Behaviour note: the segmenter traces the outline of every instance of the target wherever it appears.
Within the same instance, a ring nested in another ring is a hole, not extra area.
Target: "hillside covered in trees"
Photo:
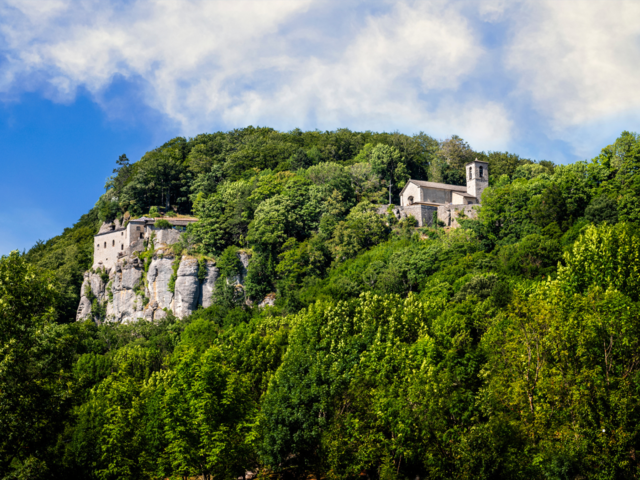
[[[502,152],[476,152],[458,136],[440,142],[428,136],[363,132],[283,132],[253,127],[172,140],[132,164],[123,154],[95,207],[63,235],[0,259],[0,479],[88,479],[237,478],[247,477],[340,479],[513,478],[524,479],[635,478],[639,475],[640,401],[640,136],[626,132],[592,160],[561,166]],[[220,273],[212,306],[181,320],[170,315],[158,323],[74,322],[84,272],[92,265],[93,237],[103,221],[141,216],[153,211],[197,216],[174,249],[177,253],[215,261]],[[462,229],[416,228],[413,221],[378,214],[376,206],[394,201],[408,177],[464,185],[463,165],[474,158],[489,162],[490,179],[477,220],[460,220]],[[243,289],[233,288],[240,248],[251,256]],[[275,292],[276,306],[258,309],[257,302]]]

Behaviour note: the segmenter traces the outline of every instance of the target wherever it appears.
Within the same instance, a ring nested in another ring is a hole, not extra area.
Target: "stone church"
[[[460,186],[410,179],[400,193],[400,208],[405,216],[410,215],[415,216],[419,226],[431,226],[436,218],[449,227],[458,227],[457,217],[476,218],[477,214],[477,209],[481,202],[482,193],[489,183],[489,176],[488,163],[476,160],[465,165],[466,181],[466,186]]]

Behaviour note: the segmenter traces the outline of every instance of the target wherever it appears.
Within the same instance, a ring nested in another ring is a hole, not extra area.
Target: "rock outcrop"
[[[175,281],[174,294],[174,313],[179,317],[183,317],[189,315],[197,308],[201,295],[201,285],[198,276],[199,265],[197,259],[193,258],[186,258],[181,261],[177,273],[177,277]]]
[[[111,322],[126,323],[143,319],[150,321],[158,320],[165,317],[169,311],[180,318],[190,315],[200,306],[206,308],[212,305],[215,285],[220,273],[214,261],[206,261],[201,264],[195,257],[183,256],[177,260],[169,249],[159,248],[150,260],[146,273],[144,262],[134,255],[127,256],[119,259],[111,271],[100,270],[85,272],[80,301],[77,312],[77,320],[93,319],[99,322]],[[243,281],[250,256],[244,253],[239,257],[244,267],[238,282]]]

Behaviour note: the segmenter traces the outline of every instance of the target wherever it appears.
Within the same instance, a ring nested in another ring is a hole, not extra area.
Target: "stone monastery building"
[[[463,216],[474,219],[477,215],[477,208],[480,204],[482,192],[488,185],[489,176],[488,163],[476,160],[464,166],[465,170],[467,183],[466,187],[411,179],[407,181],[406,185],[400,193],[401,209],[405,215],[413,215],[418,222],[419,226],[429,226],[433,224],[435,214],[447,226],[454,227],[458,226],[456,218]]]
[[[173,229],[159,229],[153,226],[157,218],[142,217],[130,221],[124,225],[118,220],[110,224],[105,223],[94,238],[94,262],[93,269],[105,267],[108,271],[114,268],[118,258],[131,255],[134,251],[144,251],[144,241],[150,239],[151,234],[155,232],[156,243],[171,244],[177,241],[181,232],[185,230],[188,224],[196,222],[196,218],[164,218],[172,225]]]

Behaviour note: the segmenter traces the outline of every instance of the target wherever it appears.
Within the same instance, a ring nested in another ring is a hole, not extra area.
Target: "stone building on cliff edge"
[[[117,219],[112,223],[105,223],[94,238],[94,262],[92,268],[97,269],[105,268],[108,272],[115,267],[117,260],[131,255],[136,251],[144,251],[144,241],[150,238],[155,231],[155,243],[169,245],[177,242],[181,232],[185,230],[188,224],[197,222],[197,218],[164,218],[174,227],[170,229],[159,229],[154,226],[155,218],[143,217],[129,221],[125,226]]]
[[[466,187],[409,179],[400,194],[400,205],[395,212],[397,216],[403,217],[411,215],[415,217],[419,226],[431,226],[434,222],[434,216],[447,226],[455,228],[459,226],[457,218],[461,216],[468,218],[477,218],[477,209],[480,205],[482,193],[489,183],[489,176],[488,163],[476,160],[464,166],[467,183]]]
[[[191,217],[165,218],[173,227],[169,229],[159,229],[154,226],[156,218],[141,217],[123,225],[119,220],[104,223],[94,238],[94,260],[92,269],[85,272],[76,318],[80,322],[91,318],[98,323],[106,322],[127,323],[140,320],[157,321],[165,317],[170,312],[181,319],[199,308],[207,308],[213,304],[213,296],[219,271],[213,259],[201,259],[188,255],[175,256],[171,245],[179,241],[181,234],[189,224],[198,221]],[[226,280],[242,290],[251,255],[250,251],[239,250],[237,254],[241,267],[238,276]],[[153,251],[148,265],[134,253],[145,251],[145,241],[149,241],[153,234]],[[269,294],[259,303],[259,307],[275,304],[275,294]]]

